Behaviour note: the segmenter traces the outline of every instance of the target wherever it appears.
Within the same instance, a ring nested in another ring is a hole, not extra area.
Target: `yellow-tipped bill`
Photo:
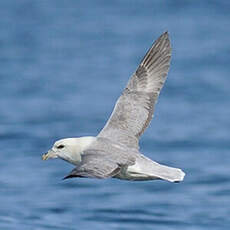
[[[42,155],[42,160],[47,160],[51,158],[57,158],[58,157],[56,153],[52,150],[49,150],[47,153]]]
[[[49,157],[48,153],[42,155],[42,160],[47,160]]]

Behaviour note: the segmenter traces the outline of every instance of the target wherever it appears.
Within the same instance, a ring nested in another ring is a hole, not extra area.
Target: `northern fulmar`
[[[169,69],[171,54],[171,49],[168,32],[164,32],[154,43],[145,55],[137,69],[131,77],[121,95],[117,101],[113,111],[109,119],[104,127],[96,137],[89,136],[85,137],[61,139],[55,142],[52,148],[45,154],[43,154],[42,159],[46,160],[50,158],[60,158],[76,166],[64,179],[76,177],[99,178],[99,179],[110,178],[116,178],[126,180],[135,180],[135,181],[160,179],[172,182],[181,182],[186,174],[180,169],[162,165],[148,158],[139,152],[139,139],[149,124],[153,116],[154,111],[154,107],[156,103],[160,92],[164,84]]]

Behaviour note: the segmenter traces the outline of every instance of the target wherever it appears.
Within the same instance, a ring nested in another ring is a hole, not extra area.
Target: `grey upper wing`
[[[168,33],[164,32],[155,42],[144,57],[136,71],[132,76],[122,94],[118,100],[110,117],[105,126],[99,134],[98,136],[108,138],[132,148],[138,148],[138,141],[139,137],[145,130],[152,118],[154,110],[154,106],[165,81],[169,69],[171,54],[171,48]]]
[[[63,179],[66,179],[74,177],[80,177],[95,178],[102,179],[112,177],[119,173],[121,168],[119,164],[114,161],[110,160],[107,156],[105,158],[103,154],[93,152],[92,154],[89,152],[83,155],[81,164],[72,170],[69,175],[68,175]]]

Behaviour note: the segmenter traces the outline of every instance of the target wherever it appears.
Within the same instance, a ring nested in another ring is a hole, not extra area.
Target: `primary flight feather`
[[[179,182],[183,180],[185,173],[180,169],[159,164],[146,157],[139,152],[139,138],[148,126],[154,114],[154,107],[157,101],[160,92],[164,84],[169,69],[171,54],[171,49],[168,32],[165,32],[156,40],[143,59],[135,72],[131,77],[126,87],[117,101],[113,111],[109,119],[104,127],[99,134],[95,137],[66,138],[58,141],[53,145],[52,149],[42,156],[43,160],[51,158],[60,158],[69,162],[77,166],[65,178],[79,177],[98,178],[107,178],[111,177],[128,180],[149,180],[160,179],[172,182]]]

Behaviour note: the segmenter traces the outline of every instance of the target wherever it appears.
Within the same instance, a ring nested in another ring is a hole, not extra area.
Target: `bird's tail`
[[[177,168],[170,167],[168,166],[162,165],[147,158],[142,155],[141,159],[138,160],[138,169],[139,170],[135,169],[136,173],[138,173],[137,171],[144,176],[144,175],[150,179],[157,179],[166,180],[172,182],[178,182],[183,181],[185,174],[181,169]]]
[[[155,177],[157,177],[159,179],[166,180],[172,182],[178,182],[183,181],[185,174],[181,169],[177,168],[175,168],[159,164],[155,162],[153,162],[153,165],[150,173]]]

